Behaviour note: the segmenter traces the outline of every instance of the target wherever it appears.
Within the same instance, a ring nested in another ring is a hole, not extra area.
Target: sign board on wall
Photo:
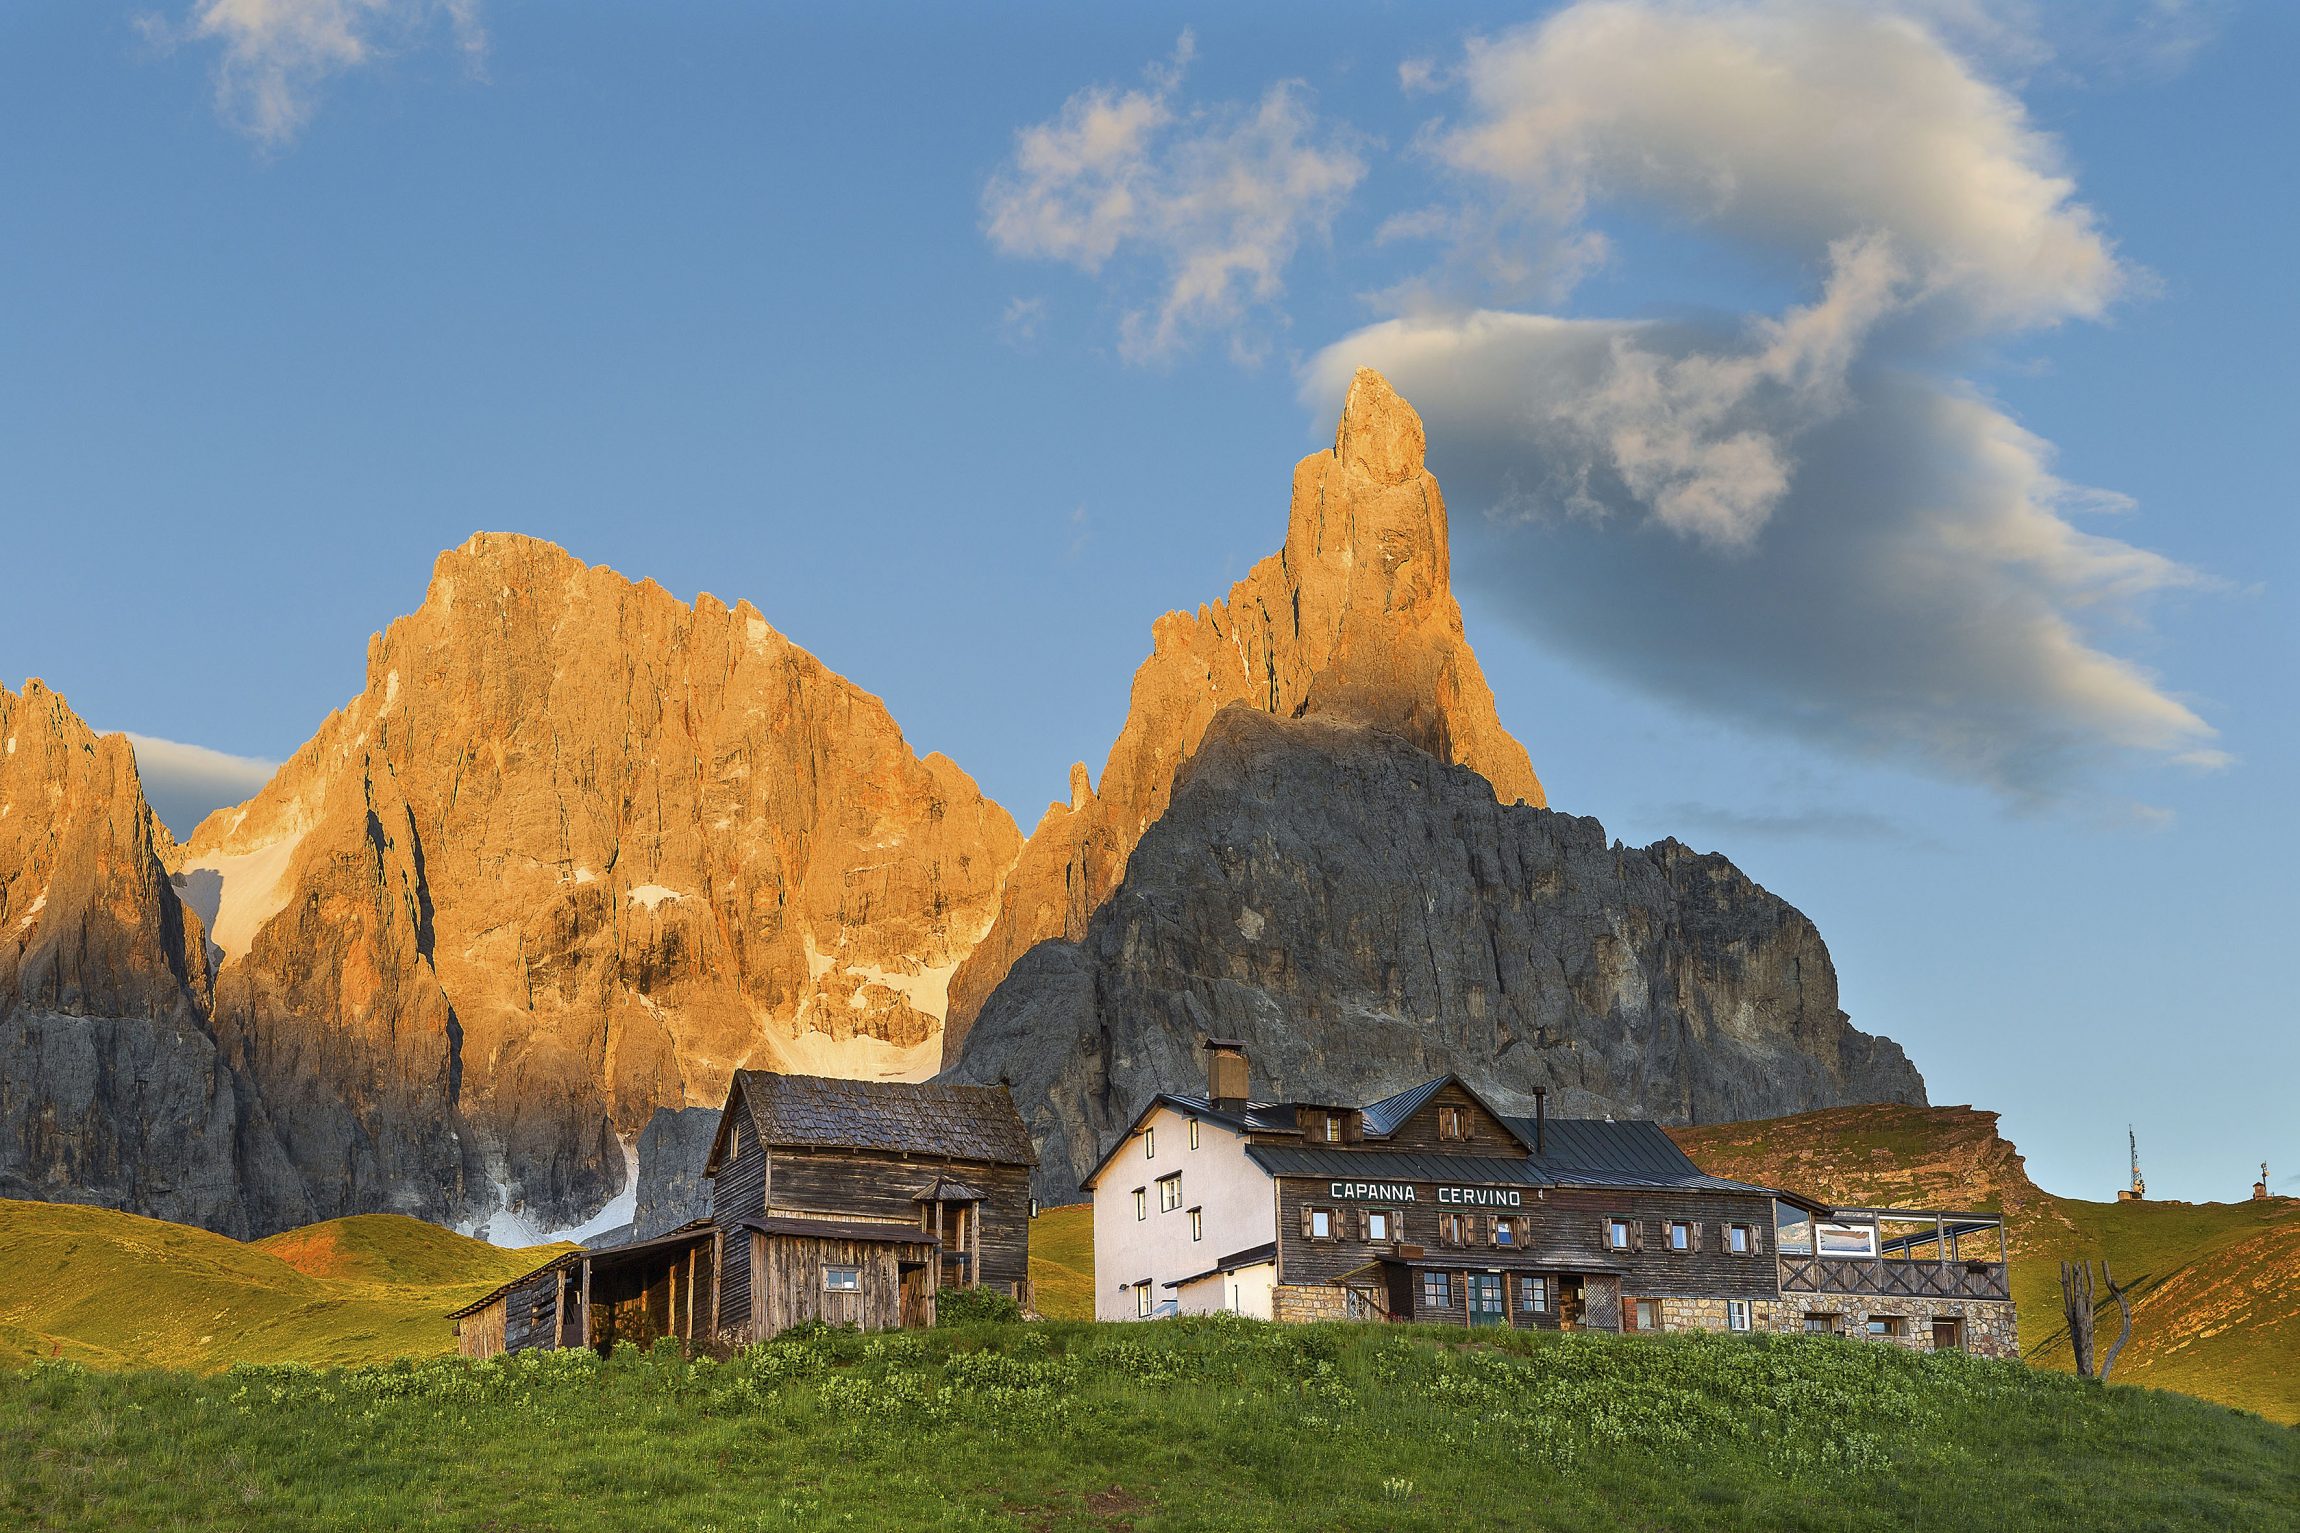
[[[1854,1225],[1820,1222],[1815,1225],[1816,1254],[1823,1257],[1850,1258],[1872,1258],[1878,1255],[1876,1227],[1872,1225]]]
[[[1436,1184],[1429,1201],[1441,1206],[1468,1208],[1519,1208],[1525,1206],[1523,1189]],[[1338,1201],[1393,1203],[1422,1203],[1419,1185],[1408,1182],[1336,1181],[1329,1183],[1328,1196]]]

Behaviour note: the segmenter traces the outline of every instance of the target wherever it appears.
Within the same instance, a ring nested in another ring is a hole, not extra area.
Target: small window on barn
[[[1374,1210],[1366,1213],[1366,1238],[1371,1241],[1386,1242],[1393,1238],[1393,1217],[1388,1210]]]
[[[1459,1140],[1468,1138],[1467,1115],[1461,1107],[1449,1105],[1439,1108],[1439,1130],[1441,1139]]]
[[[1137,1314],[1139,1318],[1148,1318],[1151,1313],[1153,1299],[1150,1281],[1146,1279],[1136,1285],[1137,1301]]]
[[[1841,1317],[1835,1313],[1815,1312],[1807,1312],[1803,1318],[1803,1328],[1807,1334],[1839,1334],[1841,1329]]]
[[[1612,1217],[1607,1220],[1606,1227],[1607,1248],[1616,1251],[1628,1251],[1632,1242],[1630,1221],[1624,1218]]]
[[[1203,1213],[1202,1208],[1194,1208],[1189,1211],[1189,1220],[1191,1239],[1196,1242],[1203,1239]]]
[[[1682,1253],[1691,1251],[1694,1245],[1693,1226],[1689,1221],[1671,1221],[1668,1226],[1668,1246],[1671,1251]]]
[[[1727,1250],[1733,1255],[1751,1255],[1754,1250],[1753,1232],[1751,1226],[1744,1224],[1734,1224],[1727,1227]]]
[[[1547,1276],[1528,1276],[1520,1279],[1520,1308],[1527,1313],[1539,1313],[1549,1310]]]
[[[1743,1300],[1727,1300],[1726,1305],[1726,1318],[1728,1330],[1734,1332],[1750,1332],[1752,1327],[1751,1301]]]
[[[1146,1158],[1155,1158],[1155,1133],[1154,1128],[1146,1128],[1143,1132],[1144,1153]]]
[[[1134,1208],[1138,1220],[1147,1220],[1147,1188],[1138,1188],[1133,1191]]]
[[[739,1120],[730,1126],[729,1153],[729,1160],[740,1158],[742,1142],[741,1127]]]
[[[832,1292],[860,1292],[860,1268],[852,1266],[825,1266],[825,1289]]]
[[[1426,1310],[1442,1310],[1450,1307],[1451,1301],[1450,1274],[1442,1272],[1425,1272],[1422,1276],[1422,1307]]]
[[[1303,1235],[1314,1240],[1328,1240],[1336,1237],[1335,1210],[1326,1208],[1304,1207],[1303,1212]]]
[[[1323,1131],[1325,1140],[1331,1143],[1340,1143],[1343,1137],[1343,1118],[1338,1114],[1327,1114],[1324,1119]]]
[[[1870,1315],[1866,1324],[1866,1331],[1869,1336],[1882,1339],[1898,1339],[1904,1332],[1903,1317],[1891,1315]]]
[[[1523,1246],[1522,1221],[1516,1217],[1496,1216],[1492,1223],[1492,1244],[1498,1247],[1513,1248]]]
[[[1190,1150],[1194,1150],[1199,1147],[1200,1139],[1200,1122],[1194,1118],[1187,1121],[1187,1145]]]
[[[1636,1299],[1634,1303],[1634,1329],[1641,1331],[1661,1331],[1664,1327],[1661,1301],[1657,1299]]]

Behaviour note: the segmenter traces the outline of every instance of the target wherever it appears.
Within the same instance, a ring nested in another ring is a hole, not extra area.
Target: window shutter
[[[1640,1219],[1631,1222],[1630,1230],[1631,1236],[1631,1249],[1638,1251],[1642,1251],[1644,1247],[1644,1239],[1645,1221]]]
[[[1301,1233],[1304,1238],[1310,1238],[1313,1233],[1313,1209],[1305,1204],[1300,1210],[1301,1226]]]
[[[1622,1331],[1627,1332],[1634,1332],[1638,1329],[1637,1316],[1637,1304],[1635,1299],[1624,1296],[1621,1301],[1622,1311]]]

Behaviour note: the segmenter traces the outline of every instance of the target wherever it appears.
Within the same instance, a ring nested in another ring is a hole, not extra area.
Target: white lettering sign
[[[1415,1185],[1408,1183],[1382,1183],[1334,1181],[1329,1186],[1329,1196],[1339,1201],[1417,1202]]]
[[[1439,1186],[1436,1190],[1436,1201],[1442,1205],[1474,1207],[1517,1208],[1522,1206],[1522,1194],[1518,1189],[1485,1187]]]

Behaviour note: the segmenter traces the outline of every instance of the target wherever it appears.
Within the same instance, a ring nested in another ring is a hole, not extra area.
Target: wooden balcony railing
[[[1890,1257],[1844,1258],[1783,1254],[1778,1259],[1783,1293],[1950,1299],[2009,1300],[2010,1296],[2006,1265],[1997,1262],[1916,1260]]]

